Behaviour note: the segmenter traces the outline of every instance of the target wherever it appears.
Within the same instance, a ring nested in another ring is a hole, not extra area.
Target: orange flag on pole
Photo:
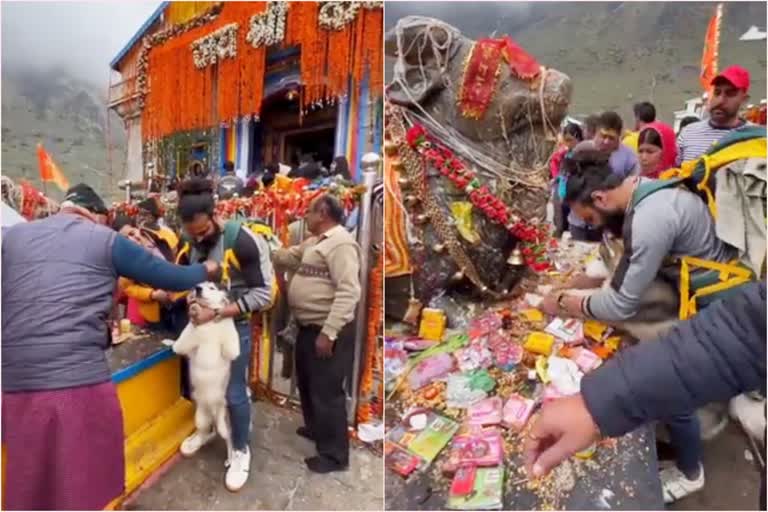
[[[37,146],[37,152],[39,164],[40,178],[42,182],[52,182],[57,185],[59,189],[66,192],[69,187],[69,182],[40,143]]]
[[[700,83],[704,91],[711,92],[711,82],[717,75],[720,35],[720,31],[722,14],[722,4],[718,4],[715,13],[710,20],[706,35],[702,57],[701,66]]]

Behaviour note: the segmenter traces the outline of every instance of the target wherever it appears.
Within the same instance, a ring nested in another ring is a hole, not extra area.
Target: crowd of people
[[[298,158],[298,164],[293,167],[275,162],[266,164],[262,168],[248,172],[242,169],[237,169],[232,161],[225,161],[221,175],[214,175],[204,167],[200,161],[196,161],[191,164],[180,181],[174,177],[169,184],[169,190],[176,190],[185,179],[201,178],[214,181],[216,195],[221,199],[226,199],[238,196],[250,196],[257,191],[269,187],[274,183],[276,176],[281,174],[293,179],[302,178],[312,181],[320,179],[337,177],[345,182],[354,182],[347,159],[343,156],[336,156],[327,167],[317,159],[316,153],[301,153]],[[159,183],[154,186],[154,192],[160,192]]]
[[[738,66],[730,66],[713,79],[706,119],[683,120],[679,134],[657,118],[654,106],[647,102],[634,105],[635,131],[622,136],[622,120],[614,111],[587,118],[584,128],[570,123],[562,131],[563,148],[551,158],[556,236],[568,231],[575,240],[598,241],[604,236],[623,240],[623,254],[610,279],[610,285],[585,296],[567,290],[601,288],[604,279],[578,274],[546,297],[541,307],[547,314],[594,319],[613,326],[638,317],[649,289],[655,282],[678,283],[681,273],[677,258],[683,255],[725,265],[737,257],[736,250],[719,238],[714,219],[702,197],[673,181],[657,179],[661,173],[701,157],[726,136],[753,126],[740,116],[749,98],[749,72]],[[692,322],[677,326],[677,302],[670,310],[675,319],[659,327],[654,335],[663,341],[630,349],[583,380],[582,394],[546,408],[534,426],[528,452],[533,473],[539,475],[569,455],[585,448],[596,435],[620,435],[654,418],[666,423],[676,462],[661,469],[660,475],[665,502],[669,503],[702,489],[705,483],[702,460],[701,427],[694,409],[712,400],[721,400],[754,389],[765,390],[765,282],[745,285],[725,293],[701,297],[699,307],[719,303],[701,312]],[[698,288],[717,283],[717,271],[693,272],[691,279]],[[575,419],[570,428],[561,422],[564,413]]]
[[[282,292],[299,327],[296,355],[297,376],[305,425],[296,433],[316,443],[317,455],[306,459],[308,470],[322,474],[347,468],[349,461],[344,383],[354,350],[354,316],[360,296],[359,248],[353,235],[344,226],[345,210],[333,194],[321,194],[310,204],[304,220],[310,236],[299,245],[276,249],[243,221],[219,219],[215,214],[216,190],[239,191],[242,184],[229,161],[217,183],[197,175],[180,182],[178,188],[179,233],[169,228],[159,204],[152,197],[138,203],[135,217],[120,216],[107,222],[109,211],[100,197],[85,183],[69,189],[58,215],[13,226],[4,232],[2,247],[3,322],[2,367],[3,443],[7,450],[5,507],[12,510],[68,509],[101,509],[123,493],[125,480],[123,416],[104,351],[110,347],[113,320],[122,301],[130,323],[176,337],[188,322],[199,324],[233,318],[240,340],[240,354],[232,363],[226,395],[234,451],[227,462],[225,486],[235,492],[247,484],[251,463],[251,396],[248,377],[252,346],[250,316],[273,308],[277,294],[276,273],[292,273]],[[189,299],[186,292],[204,281],[219,283],[228,290],[230,303],[220,310],[211,310]],[[180,452],[190,457],[216,436],[211,425],[196,425],[196,431],[182,442]],[[346,172],[341,161],[336,172]],[[229,265],[228,253],[238,264]]]

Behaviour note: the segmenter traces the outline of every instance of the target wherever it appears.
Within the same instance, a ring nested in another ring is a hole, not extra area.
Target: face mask
[[[206,237],[199,241],[194,242],[195,247],[201,252],[206,254],[210,252],[216,245],[219,239],[220,233],[218,226],[214,223],[214,230],[212,234]]]

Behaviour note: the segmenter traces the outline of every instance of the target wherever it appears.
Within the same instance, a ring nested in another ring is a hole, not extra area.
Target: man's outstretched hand
[[[218,262],[211,260],[206,260],[204,264],[206,271],[208,280],[212,281],[216,281],[220,270],[220,266]]]
[[[600,432],[585,404],[581,395],[576,395],[558,399],[546,404],[540,413],[535,417],[529,434],[526,438],[524,446],[524,453],[526,468],[529,477],[537,478],[547,473],[556,466],[572,455],[587,448],[600,438]]]

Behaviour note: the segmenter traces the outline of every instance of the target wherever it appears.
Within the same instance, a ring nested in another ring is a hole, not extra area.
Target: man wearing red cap
[[[743,104],[747,102],[749,98],[748,92],[750,84],[750,76],[747,70],[739,66],[730,66],[712,80],[713,87],[709,101],[709,119],[690,124],[682,131],[678,138],[678,149],[677,164],[696,159],[705,153],[717,142],[729,132],[746,124],[745,120],[739,118],[739,112]]]

